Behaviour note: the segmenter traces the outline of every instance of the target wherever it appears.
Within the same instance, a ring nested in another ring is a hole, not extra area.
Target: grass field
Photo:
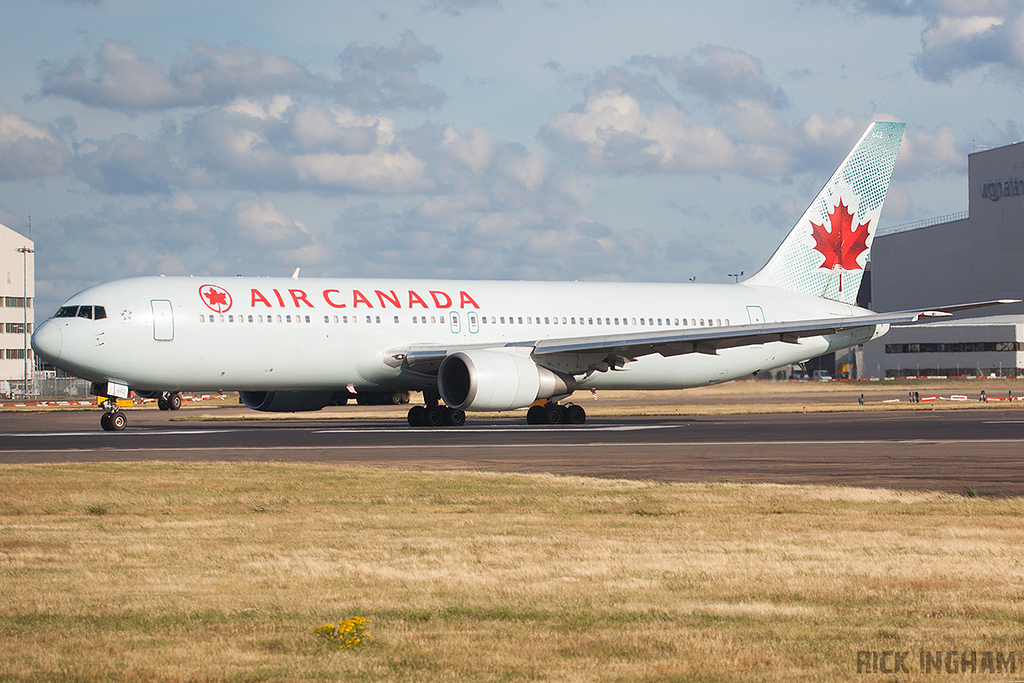
[[[934,680],[918,669],[918,650],[1016,653],[1017,680],[1024,667],[1024,501],[882,490],[597,480],[548,475],[415,472],[305,464],[138,464],[0,466],[0,680],[9,681],[771,681],[856,679],[858,651],[910,651],[909,670],[899,680]],[[369,619],[370,640],[354,650],[331,649],[313,630],[357,615]]]

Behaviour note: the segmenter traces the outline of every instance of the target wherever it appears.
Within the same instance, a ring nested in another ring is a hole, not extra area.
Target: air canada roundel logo
[[[199,289],[200,297],[208,308],[218,313],[223,313],[229,310],[232,305],[232,299],[228,291],[223,288],[216,285],[204,284]]]

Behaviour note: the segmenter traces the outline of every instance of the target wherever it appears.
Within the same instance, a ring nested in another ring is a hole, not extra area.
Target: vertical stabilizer
[[[905,123],[874,122],[816,197],[781,245],[762,269],[743,284],[780,288],[851,304],[855,302],[903,133]]]

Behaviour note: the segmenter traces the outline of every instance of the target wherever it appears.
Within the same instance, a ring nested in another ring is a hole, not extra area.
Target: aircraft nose
[[[52,364],[60,358],[62,347],[62,331],[60,326],[51,320],[47,320],[40,326],[36,329],[31,338],[31,344],[32,348],[36,354]]]

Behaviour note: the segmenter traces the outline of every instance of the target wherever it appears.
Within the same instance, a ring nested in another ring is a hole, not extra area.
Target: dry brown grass
[[[854,678],[857,650],[912,650],[915,669],[917,648],[1021,651],[1024,616],[1024,502],[881,490],[722,484],[702,485],[600,480],[558,476],[415,472],[296,464],[139,464],[1,466],[0,471],[0,679],[23,681],[160,680],[586,681],[823,680]],[[356,615],[370,617],[371,644],[356,651],[330,651],[315,639],[314,627]]]

